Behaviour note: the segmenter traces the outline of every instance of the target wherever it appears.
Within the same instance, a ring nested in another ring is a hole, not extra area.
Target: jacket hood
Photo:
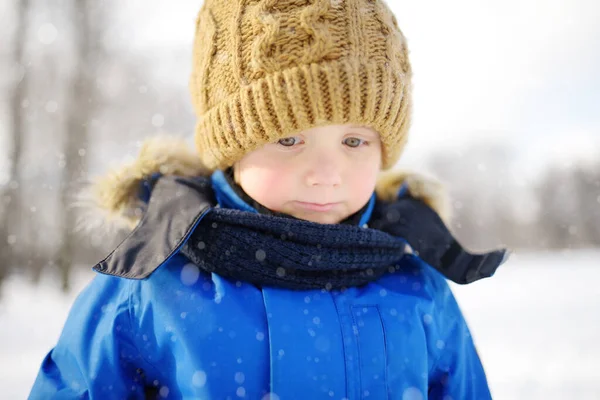
[[[181,176],[185,177],[210,176],[212,171],[205,167],[199,157],[184,139],[172,136],[157,136],[148,139],[143,143],[136,159],[92,180],[90,184],[79,194],[77,204],[82,210],[77,228],[90,231],[100,228],[107,232],[130,231],[138,224],[144,211],[146,203],[140,196],[144,183],[155,174],[166,176]],[[449,224],[451,218],[449,198],[446,191],[441,183],[426,175],[406,170],[383,171],[378,178],[375,191],[378,199],[385,201],[396,200],[403,185],[412,197],[419,199],[435,210],[445,223]]]

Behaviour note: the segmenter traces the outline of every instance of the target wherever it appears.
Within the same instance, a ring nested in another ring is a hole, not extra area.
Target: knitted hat
[[[395,17],[382,0],[205,0],[197,19],[190,87],[194,107],[198,118],[194,140],[203,162],[209,169],[223,169],[232,165],[247,153],[264,145],[320,125],[349,123],[368,126],[379,132],[382,142],[382,169],[390,168],[398,159],[406,141],[411,111],[411,70],[405,38],[399,28]]]

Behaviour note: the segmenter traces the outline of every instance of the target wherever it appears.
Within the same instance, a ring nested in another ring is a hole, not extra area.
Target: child
[[[130,398],[245,399],[490,399],[485,375],[468,329],[444,277],[464,284],[492,274],[504,258],[504,250],[475,256],[463,250],[443,224],[444,204],[430,183],[408,174],[377,175],[396,164],[406,141],[411,109],[411,72],[405,40],[393,15],[381,0],[311,1],[205,1],[198,18],[190,86],[198,119],[195,138],[199,157],[174,140],[148,141],[138,161],[96,184],[98,203],[135,229],[108,257],[93,268],[99,273],[76,300],[57,345],[45,358],[29,398],[36,399],[62,398],[121,399]]]

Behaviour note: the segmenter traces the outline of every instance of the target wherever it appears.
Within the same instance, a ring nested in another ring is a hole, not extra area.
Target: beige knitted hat
[[[382,0],[205,0],[197,19],[190,87],[195,111],[198,117],[195,139],[202,161],[210,169],[223,169],[232,165],[247,153],[263,145],[320,125],[350,123],[369,126],[380,133],[383,146],[382,167],[387,170],[397,161],[405,144],[410,123],[411,105],[411,70],[405,38],[399,28],[395,17]]]

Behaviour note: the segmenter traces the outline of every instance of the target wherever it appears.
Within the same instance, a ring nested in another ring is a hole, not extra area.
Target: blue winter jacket
[[[491,397],[485,375],[470,333],[456,301],[444,277],[416,255],[407,253],[400,262],[400,269],[366,285],[345,290],[289,290],[273,287],[259,287],[201,271],[179,251],[193,228],[181,230],[168,221],[178,215],[193,219],[198,210],[179,209],[170,204],[171,215],[146,219],[107,260],[118,270],[143,261],[143,268],[149,268],[144,278],[102,270],[76,299],[57,344],[45,357],[30,395],[31,399],[138,399],[146,398],[183,399],[350,399],[456,399],[487,399]],[[220,206],[251,210],[230,188],[220,173],[212,176],[212,187]],[[156,233],[151,241],[135,239],[147,228]],[[369,207],[362,217],[361,223],[368,223],[372,211]],[[170,248],[163,255],[162,246]]]

